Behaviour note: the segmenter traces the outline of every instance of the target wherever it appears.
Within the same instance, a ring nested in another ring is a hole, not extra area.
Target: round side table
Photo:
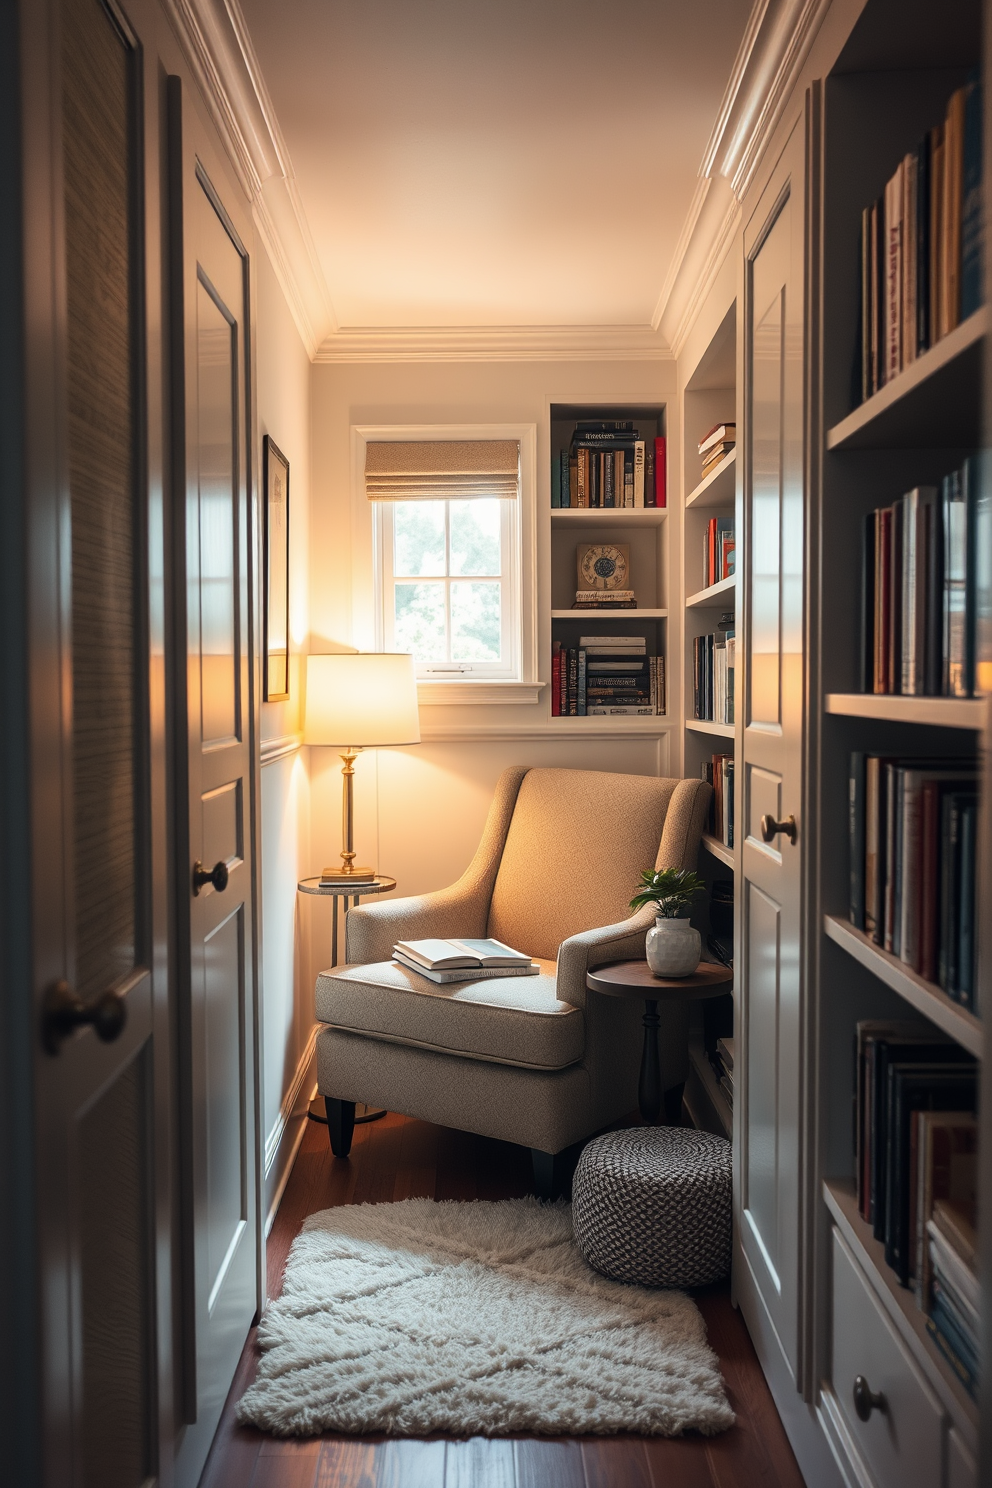
[[[396,887],[396,879],[381,875],[371,882],[352,885],[344,883],[322,885],[319,875],[298,881],[298,892],[312,895],[332,897],[332,966],[338,965],[338,901],[343,898],[343,910],[346,915],[350,898],[357,907],[361,897],[389,892]]]
[[[646,1123],[657,1124],[664,1096],[661,1087],[658,1036],[659,1019],[657,1009],[657,1001],[675,999],[698,1000],[723,994],[734,977],[732,969],[715,963],[701,962],[693,976],[677,979],[664,979],[654,975],[645,960],[631,960],[598,967],[587,973],[586,987],[609,996],[644,1000],[645,1010],[643,1017],[644,1039],[638,1093],[640,1115]]]
[[[305,894],[332,897],[332,966],[338,965],[338,902],[343,899],[343,913],[348,913],[350,898],[354,906],[358,904],[361,896],[387,893],[396,887],[396,879],[380,875],[375,880],[359,885],[340,883],[322,886],[320,876],[307,878],[298,882],[298,891]],[[385,1110],[370,1111],[366,1105],[364,1114],[355,1117],[356,1125],[380,1119],[386,1115]],[[321,1117],[312,1118],[323,1122]]]

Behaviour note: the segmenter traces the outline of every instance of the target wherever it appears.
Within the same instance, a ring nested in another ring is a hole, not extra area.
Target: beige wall
[[[546,613],[549,564],[549,404],[564,401],[668,402],[669,470],[679,470],[675,362],[317,364],[312,368],[313,476],[310,539],[310,620],[313,651],[341,649],[353,644],[353,611],[368,595],[373,577],[365,557],[353,565],[353,534],[363,512],[353,495],[350,426],[362,424],[533,423],[538,427],[537,556],[540,613]],[[579,740],[566,738],[547,721],[548,704],[544,699],[536,706],[421,707],[425,742],[414,749],[371,752],[358,760],[356,781],[357,847],[360,861],[371,861],[397,878],[399,894],[420,892],[452,882],[465,867],[478,840],[495,780],[507,764],[556,765],[647,774],[668,771],[668,739],[593,736],[592,726]],[[312,868],[335,859],[340,849],[340,764],[332,750],[311,748]],[[550,674],[550,621],[543,619],[539,632],[542,677]],[[327,929],[314,923],[316,957],[327,951]],[[590,823],[591,850],[601,841],[602,824]]]

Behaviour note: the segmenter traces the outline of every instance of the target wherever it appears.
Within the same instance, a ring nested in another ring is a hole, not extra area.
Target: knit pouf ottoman
[[[636,1128],[608,1133],[593,1140],[583,1149],[573,1180],[573,1228],[578,1247],[590,1266],[611,1279],[659,1287],[699,1286],[723,1278],[730,1270],[732,1235],[732,1147],[727,1139],[693,1129],[661,1126]]]

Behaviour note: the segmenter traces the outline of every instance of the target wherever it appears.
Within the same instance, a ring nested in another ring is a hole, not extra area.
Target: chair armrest
[[[351,964],[369,964],[391,959],[395,942],[399,939],[449,938],[466,936],[482,938],[486,935],[490,896],[481,884],[458,885],[419,896],[362,904],[349,911],[346,920],[346,959]]]
[[[645,953],[645,935],[655,919],[655,907],[648,905],[626,920],[616,924],[579,933],[563,941],[559,949],[557,967],[557,995],[560,1000],[583,1009],[587,1001],[586,974],[590,968],[611,962],[643,958]]]

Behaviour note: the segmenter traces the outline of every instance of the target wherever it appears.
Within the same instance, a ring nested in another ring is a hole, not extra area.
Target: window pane
[[[451,500],[450,505],[450,571],[452,575],[498,575],[502,573],[500,547],[501,515],[499,499],[474,499],[470,500]]]
[[[394,643],[399,650],[410,652],[417,661],[437,661],[446,659],[444,583],[399,583],[394,584]]]
[[[445,501],[410,501],[393,503],[394,539],[394,571],[395,575],[426,576],[443,576],[445,572]]]
[[[451,660],[456,661],[473,661],[498,662],[501,658],[501,585],[497,582],[451,582]]]

